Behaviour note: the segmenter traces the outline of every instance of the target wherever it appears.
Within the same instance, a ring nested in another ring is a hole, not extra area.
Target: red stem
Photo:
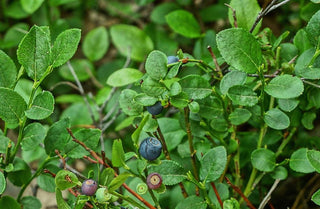
[[[211,182],[211,185],[214,191],[220,205],[222,209],[223,209],[223,203],[220,196],[214,183],[215,182]]]

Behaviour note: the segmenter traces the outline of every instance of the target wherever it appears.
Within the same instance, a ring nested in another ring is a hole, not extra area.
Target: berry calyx
[[[150,189],[157,189],[161,186],[162,182],[162,176],[161,178],[160,174],[156,173],[152,173],[148,175],[147,178],[147,184]]]
[[[82,194],[89,196],[93,196],[95,193],[98,187],[98,186],[97,182],[91,179],[89,179],[85,180],[82,184],[81,189]]]

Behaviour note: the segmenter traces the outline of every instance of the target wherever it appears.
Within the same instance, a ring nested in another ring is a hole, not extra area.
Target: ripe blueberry
[[[162,176],[161,178],[160,174],[156,173],[152,173],[148,175],[147,178],[147,184],[150,189],[157,189],[161,186],[162,182]]]
[[[154,105],[150,106],[147,106],[147,110],[150,114],[154,115],[157,115],[161,113],[163,109],[163,107],[160,101],[156,102]]]
[[[89,196],[93,196],[95,193],[98,187],[98,186],[97,182],[91,179],[89,179],[85,180],[82,184],[82,187],[81,188],[82,194]]]
[[[142,157],[148,160],[152,161],[156,159],[160,156],[162,149],[162,145],[160,141],[156,138],[152,137],[149,137],[145,139],[141,142],[139,149],[139,152]]]
[[[169,64],[171,64],[179,61],[179,59],[175,56],[169,56],[167,57],[168,63]]]

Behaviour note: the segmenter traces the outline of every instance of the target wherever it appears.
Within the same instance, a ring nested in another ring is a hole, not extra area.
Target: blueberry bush
[[[42,190],[55,194],[57,209],[104,208],[195,209],[218,208],[230,209],[251,208],[318,208],[320,204],[320,138],[319,134],[320,82],[320,0],[213,0],[203,1],[179,0],[173,1],[137,0],[133,1],[99,0],[91,1],[69,0],[0,0],[0,208],[21,209],[43,209],[44,201],[36,195]],[[8,192],[12,186],[18,187],[18,193],[14,194]],[[33,193],[25,192],[31,188]]]

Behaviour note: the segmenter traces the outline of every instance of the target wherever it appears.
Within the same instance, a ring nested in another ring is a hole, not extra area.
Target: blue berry
[[[97,182],[91,179],[89,179],[85,180],[82,184],[82,187],[81,188],[82,194],[89,196],[93,196],[95,193],[98,187],[98,186]]]
[[[157,115],[161,113],[163,109],[163,106],[162,106],[160,101],[156,102],[154,105],[150,106],[147,106],[147,110],[150,114],[155,115]]]
[[[179,59],[175,56],[169,56],[167,57],[168,63],[169,64],[171,64],[179,61]]]
[[[156,138],[152,137],[149,137],[145,139],[141,142],[139,149],[139,152],[142,157],[148,160],[152,161],[156,159],[160,156],[162,149],[162,145],[160,141]]]
[[[162,182],[162,176],[161,178],[160,174],[156,173],[152,173],[148,175],[147,178],[147,184],[150,189],[157,189],[161,186]]]

